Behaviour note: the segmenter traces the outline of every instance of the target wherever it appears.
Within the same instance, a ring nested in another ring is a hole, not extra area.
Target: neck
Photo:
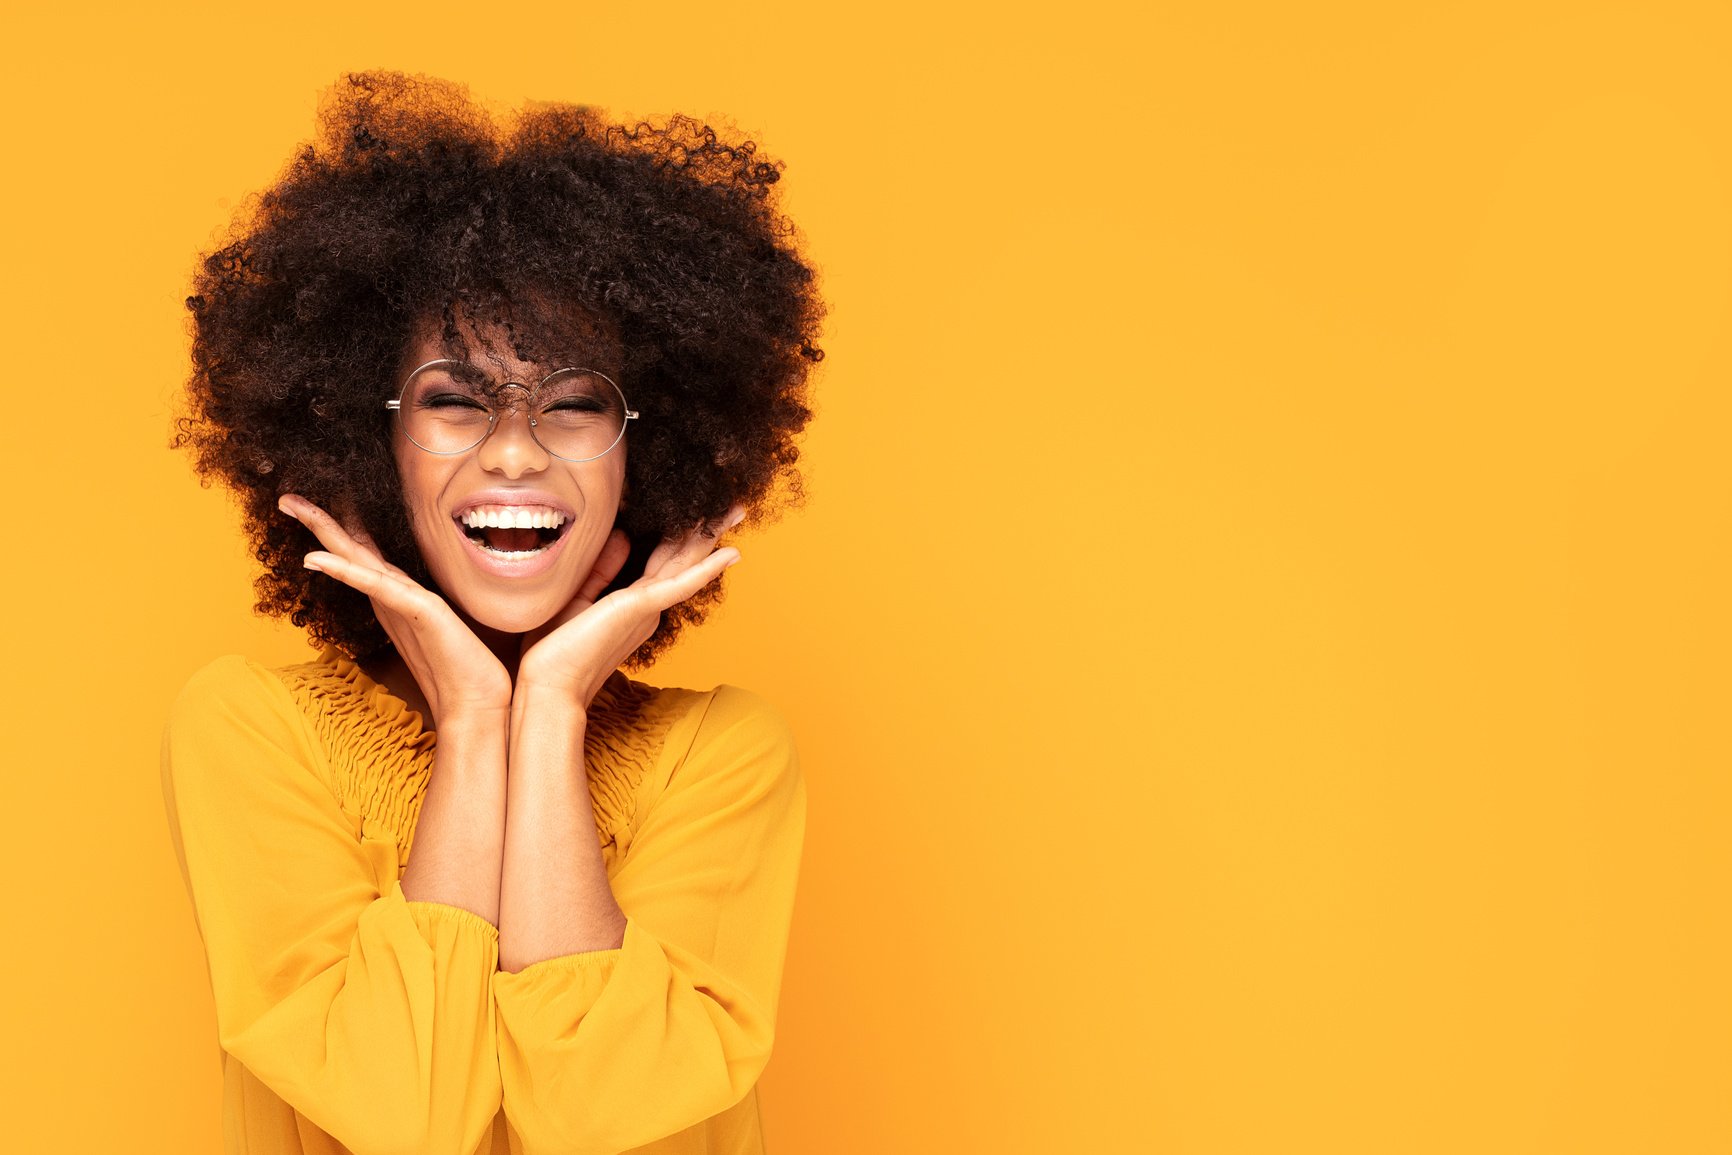
[[[521,654],[522,634],[505,632],[481,625],[464,617],[465,624],[476,634],[502,664],[514,683]]]
[[[429,705],[413,673],[395,649],[391,648],[363,663],[362,668],[371,678],[422,715],[430,726],[433,721]],[[476,634],[503,665],[514,684],[521,653],[521,642],[523,635],[501,631],[480,625],[460,614],[465,625]]]

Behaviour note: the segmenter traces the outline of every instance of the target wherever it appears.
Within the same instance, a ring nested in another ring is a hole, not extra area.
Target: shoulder
[[[228,655],[209,662],[189,676],[170,706],[162,737],[162,772],[180,781],[203,777],[217,767],[237,761],[261,769],[283,756],[308,765],[318,762],[309,734],[307,718],[275,670],[239,655]]]
[[[767,699],[747,689],[725,684],[706,690],[646,684],[617,673],[606,682],[591,707],[590,727],[611,746],[630,747],[656,754],[663,764],[676,764],[695,751],[740,746],[794,748],[793,733],[784,715]]]
[[[264,715],[293,715],[299,712],[280,677],[271,669],[240,655],[227,655],[211,661],[197,670],[186,681],[169,710],[169,727],[173,729],[215,720],[233,720]]]
[[[670,729],[654,775],[645,784],[637,802],[638,830],[645,838],[682,830],[715,833],[724,830],[750,831],[746,836],[757,842],[771,839],[799,841],[806,814],[806,789],[793,732],[786,716],[762,695],[726,683],[709,690],[678,690],[678,719]]]
[[[739,686],[724,684],[696,695],[690,706],[692,719],[690,744],[682,751],[673,779],[718,778],[729,780],[731,792],[765,793],[798,791],[802,778],[794,730],[785,714],[764,696]]]
[[[784,713],[766,698],[748,689],[723,683],[700,695],[696,706],[702,710],[696,737],[712,742],[743,743],[763,746],[794,747],[793,731]]]
[[[647,684],[617,671],[604,684],[591,705],[584,741],[592,804],[606,845],[610,842],[623,855],[634,843],[636,834],[657,814],[667,816],[679,811],[712,812],[730,802],[762,796],[769,791],[797,789],[798,768],[787,723],[764,699],[740,688],[726,685],[707,690]]]

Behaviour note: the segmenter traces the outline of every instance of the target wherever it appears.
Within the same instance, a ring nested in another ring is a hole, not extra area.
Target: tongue
[[[495,550],[503,552],[527,552],[538,548],[541,541],[536,530],[529,528],[489,528],[484,531],[485,543]]]

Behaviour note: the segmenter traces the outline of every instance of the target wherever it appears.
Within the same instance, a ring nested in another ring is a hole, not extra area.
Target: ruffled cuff
[[[644,937],[645,933],[628,915],[621,948],[582,952],[538,961],[517,972],[495,972],[492,990],[501,1019],[516,1046],[532,1051],[547,1046],[568,1045],[616,973],[648,948],[658,963],[661,955]]]
[[[406,899],[399,879],[383,897],[395,903],[400,902],[430,945],[436,948],[446,939],[478,939],[490,943],[496,962],[499,936],[497,928],[479,915],[460,907],[433,901]]]

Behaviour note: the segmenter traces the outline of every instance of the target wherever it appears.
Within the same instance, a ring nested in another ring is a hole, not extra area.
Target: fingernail
[[[741,559],[740,555],[737,554],[724,564],[724,569],[729,568],[737,564]]]
[[[727,528],[731,528],[737,525],[745,518],[746,512],[743,508],[739,508],[729,516],[726,522]]]
[[[310,555],[303,561],[304,568],[318,572],[325,572],[324,567]]]

